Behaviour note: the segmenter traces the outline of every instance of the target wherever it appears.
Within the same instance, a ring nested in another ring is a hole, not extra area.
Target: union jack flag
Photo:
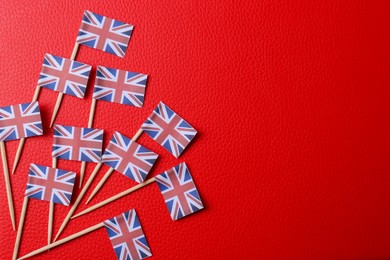
[[[143,259],[148,257],[152,255],[148,244],[146,238],[144,234],[137,215],[134,209],[131,210],[120,215],[105,221],[104,222],[105,227],[110,239],[118,260],[134,260]]]
[[[101,155],[102,151],[102,146],[103,130],[91,128],[83,128],[70,126],[56,125],[54,127],[54,139],[52,149],[52,157],[55,157],[63,159],[91,162],[100,162]]]
[[[15,105],[3,107],[0,108],[0,142],[5,141],[42,135],[43,131],[41,117],[38,102],[33,102],[29,103]]]
[[[172,110],[166,105],[162,102],[160,102],[149,117],[142,126],[142,130],[148,134],[152,138],[165,148],[172,154],[177,158],[178,158],[183,151],[195,136],[197,132],[194,128]]]
[[[112,137],[109,144],[106,149],[102,157],[102,162],[103,162],[121,173],[139,183],[143,182],[156,160],[159,155],[151,151],[118,132],[115,132]]]
[[[31,164],[30,166],[25,196],[31,198],[52,202],[64,205],[69,206],[71,199],[73,189],[76,176],[76,173],[74,172],[52,168],[36,164]]]
[[[161,192],[163,196],[171,216],[172,220],[177,220],[197,211],[203,208],[203,205],[190,173],[188,169],[186,164],[184,162],[155,177]]]
[[[39,86],[74,96],[79,98],[83,98],[86,90],[87,85],[90,72],[92,67],[86,64],[72,60],[56,56],[49,54],[45,54],[41,72],[38,82]]]
[[[97,70],[95,84],[93,98],[137,107],[142,107],[144,100],[145,91],[147,78],[146,74],[137,73],[99,66],[98,65]]]
[[[129,24],[124,23],[86,10],[83,16],[82,21],[78,35],[76,41],[81,44],[113,54],[122,57],[124,57],[127,49],[129,40],[131,36],[132,32],[134,26]]]

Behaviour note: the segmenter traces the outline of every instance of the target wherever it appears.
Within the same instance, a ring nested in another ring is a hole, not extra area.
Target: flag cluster
[[[54,128],[52,151],[52,157],[57,158],[87,162],[104,163],[122,174],[138,183],[143,187],[143,183],[153,167],[159,155],[119,132],[115,131],[103,154],[102,151],[104,130],[56,124]],[[97,68],[93,95],[94,99],[117,103],[139,108],[143,106],[148,75],[141,73],[99,66]],[[186,163],[183,162],[151,179],[149,183],[156,180],[172,220],[177,220],[203,209],[203,204]],[[134,26],[85,10],[76,41],[79,44],[104,51],[124,58]],[[164,103],[160,102],[142,125],[141,130],[162,146],[177,159],[194,139],[197,132],[192,126]],[[38,82],[38,86],[80,98],[84,98],[92,66],[84,63],[46,53],[43,62]],[[25,197],[69,206],[71,201],[76,176],[75,172],[48,167],[37,164],[30,164]],[[152,254],[135,210],[133,209],[103,222],[118,259],[134,260],[146,258]],[[43,134],[42,122],[38,102],[0,107],[0,142],[41,135]]]

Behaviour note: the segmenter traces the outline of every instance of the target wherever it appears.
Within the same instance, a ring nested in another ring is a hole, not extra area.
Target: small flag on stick
[[[91,71],[91,66],[80,62],[52,55],[47,53],[44,57],[42,68],[38,82],[38,85],[45,88],[80,98],[83,98],[85,93],[88,81],[89,76]]]
[[[153,139],[161,145],[177,158],[179,157],[184,150],[193,139],[197,132],[193,127],[171,109],[166,105],[162,102],[160,102],[142,126],[141,129]]]
[[[147,75],[139,73],[98,66],[97,69],[95,84],[94,89],[93,98],[126,105],[133,106],[141,108],[143,104],[144,100],[146,84],[147,80]]]
[[[44,166],[36,164],[31,164],[30,167],[25,195],[26,197],[31,198],[37,199],[64,205],[69,207],[70,203],[72,194],[75,180],[76,176],[75,172],[68,171]]]
[[[36,164],[31,164],[29,171],[27,184],[19,224],[18,231],[14,248],[13,260],[16,259],[18,252],[24,224],[28,203],[28,199],[31,198],[48,201],[49,202],[69,206],[73,190],[76,174],[75,172],[68,171],[44,166]]]
[[[125,259],[135,260],[142,259],[146,258],[152,255],[141,226],[137,215],[134,209],[131,210],[120,215],[105,221],[104,222],[105,227],[118,260]]]
[[[36,250],[18,259],[21,260],[34,256],[51,249],[101,228],[105,227],[113,247],[118,260],[126,259],[131,260],[138,260],[146,258],[152,255],[150,249],[136,213],[134,209],[131,210],[120,215],[88,228],[77,233]]]
[[[89,65],[69,59],[49,54],[45,54],[40,75],[38,82],[38,86],[60,92],[52,116],[50,128],[54,122],[60,107],[63,95],[64,94],[68,94],[79,98],[83,98],[85,93],[90,72],[92,67]]]
[[[32,102],[23,104],[8,106],[0,108],[0,142],[1,142],[42,135],[43,134],[42,123],[38,102]]]
[[[177,220],[195,212],[203,208],[203,205],[191,175],[186,164],[184,162],[155,177],[159,188],[162,194],[171,216],[172,220]]]
[[[100,162],[102,151],[102,146],[103,130],[90,128],[86,128],[60,125],[56,124],[54,128],[54,137],[53,142],[52,157],[56,157],[61,159],[82,161],[93,162]]]
[[[101,158],[102,150],[102,146],[103,130],[91,128],[86,128],[58,125],[54,125],[54,137],[52,149],[52,157],[55,157],[68,160],[74,160],[88,162],[94,162],[99,163]],[[80,187],[83,180],[83,171],[80,174]]]
[[[87,204],[100,189],[111,174],[114,169],[127,177],[139,183],[143,182],[150,171],[159,155],[151,151],[127,137],[116,131],[113,135],[102,157],[102,162],[111,167],[110,169],[102,179],[91,194],[87,201]]]
[[[78,35],[76,41],[78,43],[84,45],[110,53],[120,57],[124,57],[127,49],[128,45],[134,26],[94,13],[90,11],[86,10],[84,13]]]
[[[15,219],[12,192],[8,169],[8,165],[5,146],[4,142],[7,141],[30,137],[42,135],[43,133],[41,117],[38,101],[29,103],[15,105],[3,107],[0,108],[0,147],[2,159],[4,175],[6,186],[7,196],[11,220],[14,231],[15,229]]]

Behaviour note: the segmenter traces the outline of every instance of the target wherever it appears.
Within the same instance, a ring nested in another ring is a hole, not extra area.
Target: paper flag
[[[52,157],[55,157],[68,160],[73,160],[91,162],[100,162],[102,151],[102,146],[103,130],[91,128],[86,128],[58,125],[54,125],[54,137],[52,149]]]
[[[129,40],[131,36],[132,32],[134,26],[94,13],[90,11],[85,11],[83,16],[82,21],[76,41],[77,43],[91,47],[97,49],[122,57],[124,57],[127,49]]]
[[[155,177],[161,192],[164,198],[167,207],[173,220],[177,220],[202,209],[203,205],[191,175],[188,169],[186,164],[184,162]]]
[[[137,107],[142,107],[143,105],[146,85],[147,79],[147,75],[145,74],[138,73],[99,66],[98,65],[97,70],[93,98]]]
[[[15,105],[3,107],[0,108],[0,142],[42,135],[43,133],[41,117],[38,102],[32,102],[28,103]]]
[[[165,148],[172,154],[173,154],[177,159],[197,133],[197,131],[189,124],[172,110],[162,102],[160,102],[146,121],[141,127],[143,131]]]
[[[151,151],[127,137],[118,132],[115,132],[112,137],[109,144],[106,149],[102,157],[102,162],[108,165],[124,175],[130,178],[139,183],[143,182],[156,160],[159,155]]]
[[[26,197],[38,199],[56,203],[64,205],[69,206],[71,199],[73,189],[76,176],[76,173],[74,172],[48,167],[36,164],[31,164],[29,171],[27,185],[25,195]]]
[[[148,257],[152,255],[148,244],[146,238],[144,234],[137,215],[134,209],[131,210],[120,215],[105,221],[104,223],[105,227],[110,239],[115,252],[118,259],[128,259],[132,260],[143,259]]]
[[[92,67],[86,64],[72,60],[56,56],[49,54],[45,54],[41,72],[38,82],[38,86],[50,89],[56,91],[71,95],[79,98],[83,98],[85,93],[90,73]]]

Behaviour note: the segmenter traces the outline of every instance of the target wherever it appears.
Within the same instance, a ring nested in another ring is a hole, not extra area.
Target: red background
[[[389,105],[390,30],[389,1],[259,1],[124,1],[2,1],[0,8],[0,69],[1,73],[0,106],[31,101],[45,52],[65,57],[70,56],[84,9],[136,25],[125,59],[82,46],[76,59],[95,66],[101,65],[150,74],[144,108],[140,109],[100,101],[97,106],[94,127],[105,129],[105,144],[115,129],[131,137],[161,99],[198,130],[199,135],[178,160],[144,134],[138,141],[161,155],[151,176],[184,161],[188,164],[206,208],[200,212],[176,222],[172,222],[156,185],[151,185],[91,214],[70,222],[61,237],[67,236],[131,208],[136,208],[155,259],[322,258],[390,258],[390,214]],[[17,221],[20,215],[29,162],[51,165],[52,132],[48,126],[57,93],[43,89],[39,99],[44,121],[45,136],[27,140],[18,170],[12,178]],[[100,230],[40,255],[37,259],[116,259],[105,230]],[[48,203],[30,200],[20,251],[21,256],[46,244]],[[87,126],[93,79],[84,100],[65,96],[56,122],[68,125]],[[11,229],[3,177],[1,173],[0,205],[1,209],[0,259],[11,259],[16,234]],[[91,205],[134,185],[132,181],[115,172]],[[55,234],[69,209],[56,205]],[[79,172],[80,163],[60,160],[58,167]],[[11,168],[18,141],[11,141],[6,144]],[[93,188],[107,169],[105,165],[94,183]],[[90,163],[87,169],[87,178],[95,165]],[[86,207],[83,202],[78,212]]]

